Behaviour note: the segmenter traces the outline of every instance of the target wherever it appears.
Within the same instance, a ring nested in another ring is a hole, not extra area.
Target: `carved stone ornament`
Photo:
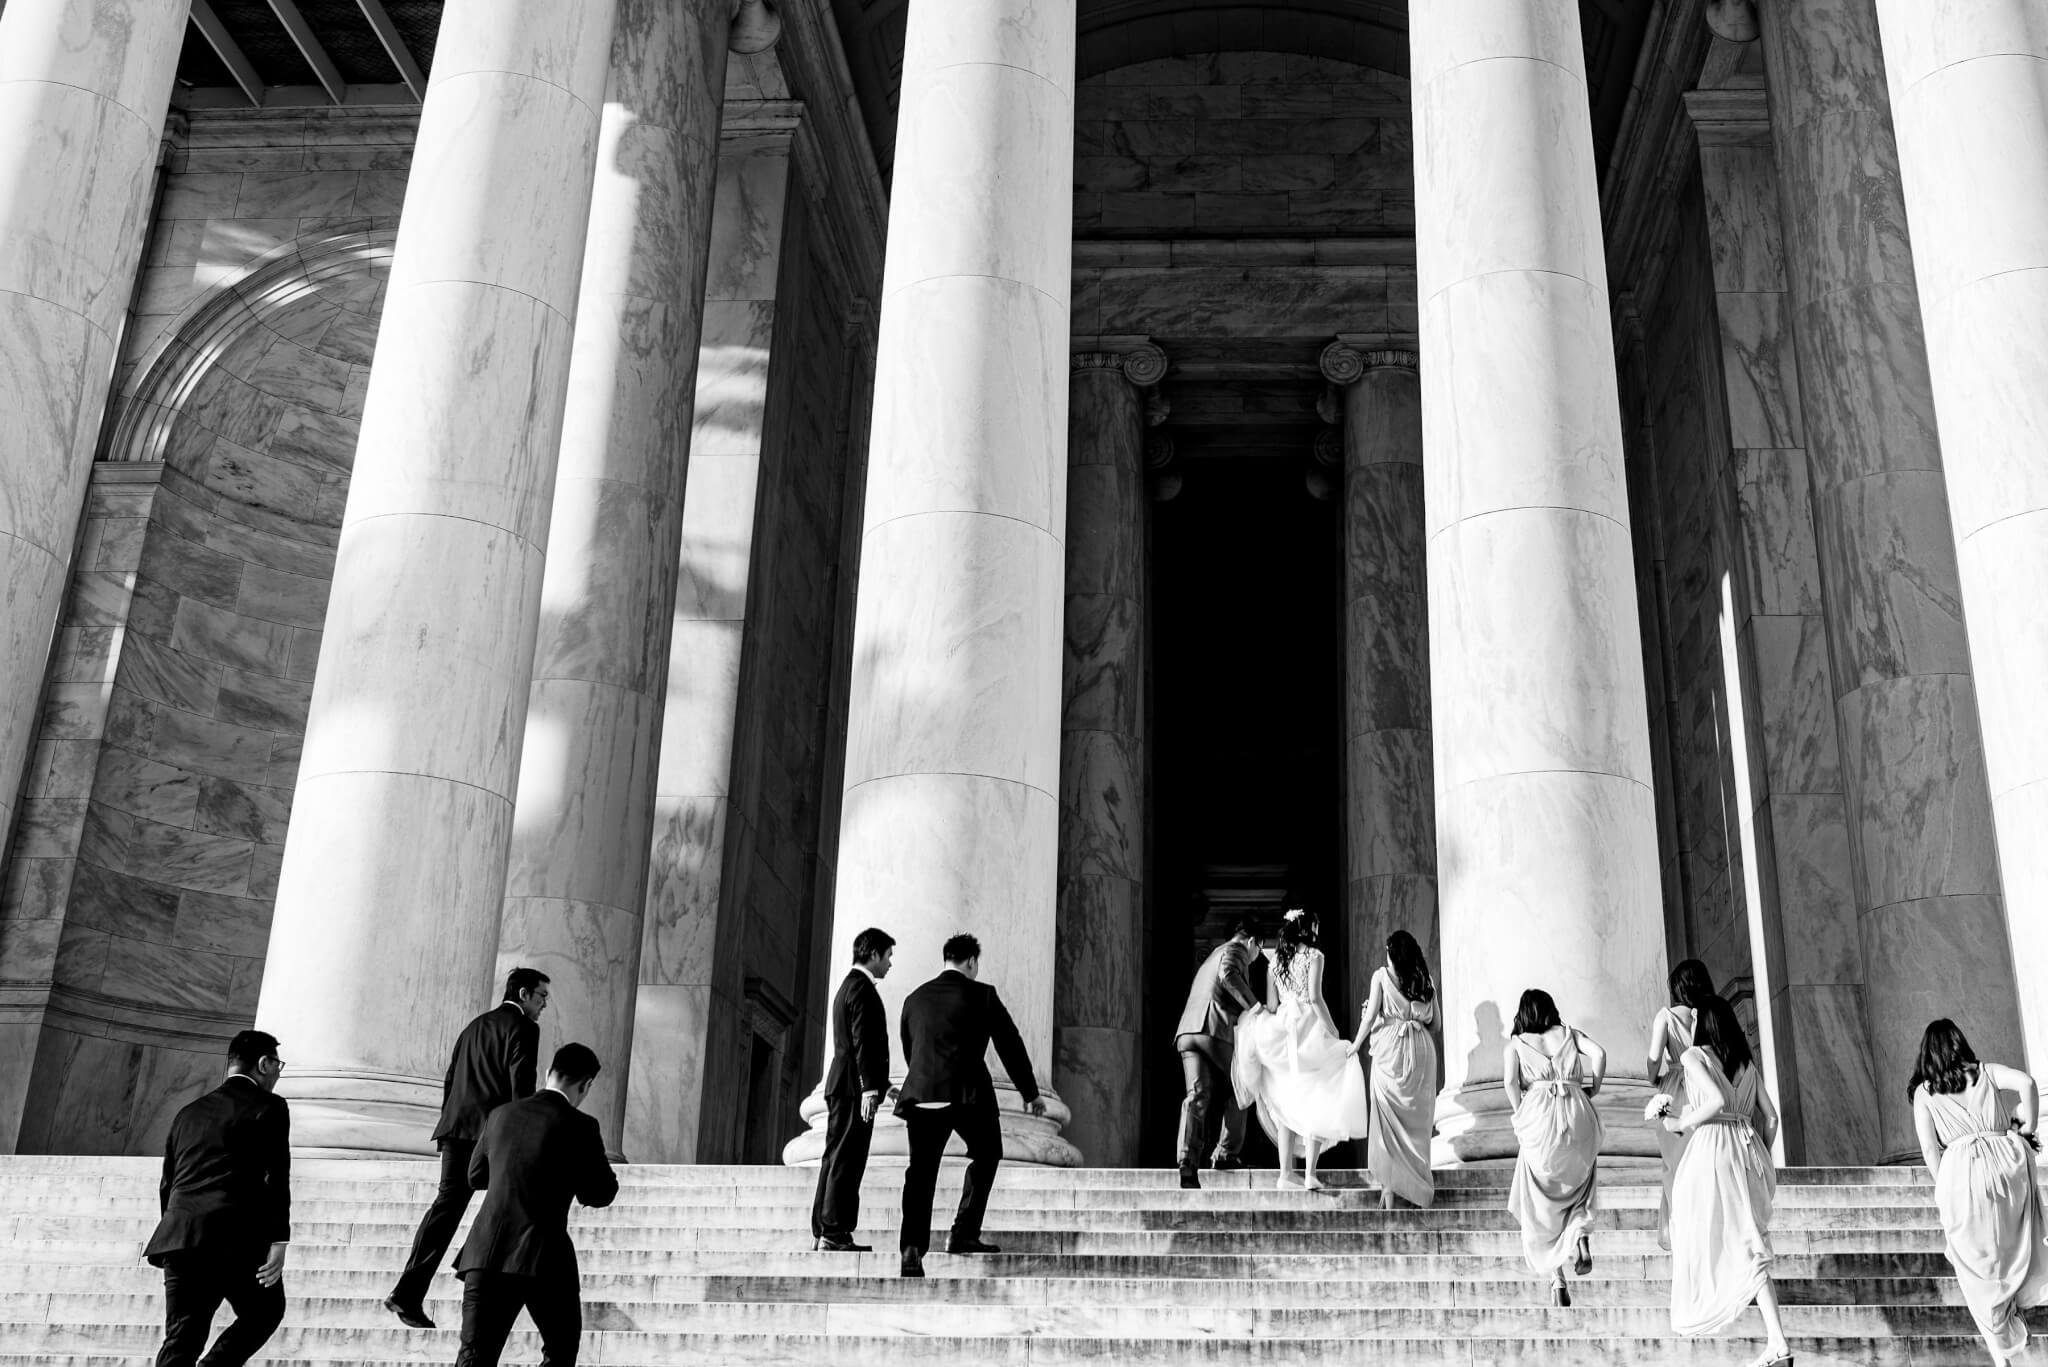
[[[1321,373],[1332,384],[1346,386],[1356,382],[1363,376],[1366,366],[1363,354],[1341,340],[1331,342],[1321,352],[1319,362]]]
[[[1144,389],[1162,381],[1168,371],[1168,360],[1163,348],[1147,343],[1122,354],[1121,365],[1126,378],[1134,385]]]
[[[1339,466],[1343,459],[1343,437],[1340,429],[1334,426],[1321,428],[1316,434],[1313,444],[1314,459],[1323,466]]]
[[[736,0],[732,25],[729,31],[727,45],[730,52],[742,55],[758,54],[774,46],[781,36],[782,21],[765,0]]]
[[[1175,456],[1175,443],[1170,435],[1156,431],[1147,437],[1145,447],[1145,462],[1147,469],[1155,471],[1162,470],[1172,464]]]
[[[1760,23],[1754,0],[1706,0],[1705,17],[1709,28],[1717,36],[1733,42],[1747,42],[1755,40],[1760,35]]]

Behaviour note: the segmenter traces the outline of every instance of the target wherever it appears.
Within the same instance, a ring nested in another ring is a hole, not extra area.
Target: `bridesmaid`
[[[1920,1146],[1931,1174],[1950,1261],[1970,1311],[1996,1364],[2013,1363],[2028,1343],[2028,1327],[2019,1310],[2048,1302],[2048,1250],[2043,1250],[2043,1209],[2035,1178],[2031,1142],[2038,1121],[2039,1091],[2031,1075],[2007,1066],[1979,1062],[1960,1028],[1944,1017],[1926,1027],[1909,1089]],[[2016,1092],[2020,1102],[2018,1117],[2010,1117],[1999,1093]]]
[[[1430,1140],[1436,1088],[1436,1050],[1427,1027],[1435,1020],[1434,982],[1419,944],[1407,930],[1395,930],[1385,942],[1387,963],[1375,971],[1357,1032],[1347,1051],[1355,1055],[1371,1040],[1371,1066],[1367,1080],[1372,1118],[1368,1133],[1368,1168],[1382,1188],[1381,1207],[1392,1210],[1397,1196],[1420,1208],[1433,1204],[1433,1177],[1430,1164]]]
[[[1671,971],[1668,980],[1671,1004],[1660,1009],[1650,1025],[1646,1075],[1654,1080],[1654,1091],[1673,1097],[1672,1114],[1683,1114],[1686,1104],[1681,1056],[1693,1043],[1698,1003],[1714,994],[1712,980],[1701,960],[1686,958]],[[1669,1224],[1672,1180],[1684,1145],[1683,1137],[1660,1126],[1656,1136],[1664,1168],[1657,1237],[1661,1248],[1670,1249]]]
[[[1597,1159],[1605,1131],[1591,1101],[1602,1085],[1607,1060],[1604,1048],[1561,1020],[1551,996],[1538,988],[1523,992],[1502,1061],[1504,1083],[1520,1148],[1509,1194],[1509,1206],[1520,1222],[1525,1256],[1533,1270],[1551,1273],[1554,1304],[1571,1305],[1564,1268],[1568,1259],[1582,1278],[1592,1270],[1589,1234],[1595,1211]]]
[[[1724,998],[1711,995],[1697,1005],[1696,1044],[1682,1052],[1689,1106],[1682,1115],[1662,1117],[1665,1130],[1688,1137],[1672,1183],[1672,1325],[1682,1337],[1714,1333],[1736,1320],[1754,1299],[1767,1330],[1767,1347],[1748,1367],[1792,1367],[1793,1355],[1786,1340],[1770,1271],[1774,1258],[1768,1235],[1776,1176],[1770,1151],[1779,1120],[1742,1026]]]

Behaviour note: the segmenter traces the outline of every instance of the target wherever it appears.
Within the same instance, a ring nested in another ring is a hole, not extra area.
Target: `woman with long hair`
[[[1291,1183],[1293,1149],[1298,1141],[1303,1156],[1303,1187],[1321,1189],[1315,1164],[1326,1146],[1367,1134],[1369,1113],[1363,1074],[1334,1027],[1322,993],[1323,962],[1314,916],[1298,909],[1286,913],[1277,947],[1268,951],[1267,1011],[1246,1014],[1238,1024],[1232,1063],[1232,1082],[1240,1105],[1248,1109],[1256,1104],[1258,1117],[1279,1150],[1279,1187]]]
[[[1525,1257],[1534,1271],[1551,1273],[1554,1304],[1568,1307],[1572,1301],[1564,1278],[1567,1261],[1580,1277],[1592,1269],[1589,1233],[1596,1209],[1597,1158],[1605,1131],[1591,1101],[1603,1084],[1607,1059],[1604,1049],[1581,1032],[1564,1024],[1549,993],[1533,988],[1522,993],[1502,1062],[1504,1085],[1520,1147],[1509,1194],[1509,1206],[1520,1224]]]
[[[1710,1335],[1732,1323],[1754,1300],[1764,1321],[1768,1345],[1749,1367],[1791,1367],[1794,1358],[1785,1337],[1770,1271],[1774,1258],[1768,1234],[1776,1179],[1770,1150],[1779,1118],[1744,1030],[1727,1000],[1712,994],[1696,1006],[1695,1043],[1681,1053],[1690,1104],[1682,1114],[1661,1116],[1664,1130],[1686,1137],[1671,1188],[1672,1325],[1680,1336]]]
[[[1699,1003],[1714,993],[1712,979],[1701,960],[1686,958],[1673,968],[1668,977],[1670,1004],[1660,1009],[1650,1024],[1646,1075],[1654,1080],[1655,1092],[1671,1097],[1671,1114],[1682,1114],[1686,1106],[1682,1054],[1693,1044]],[[1684,1146],[1684,1137],[1660,1126],[1656,1133],[1663,1170],[1658,1229],[1659,1246],[1670,1248],[1669,1224],[1672,1181]]]
[[[2028,1327],[2019,1310],[2048,1302],[2048,1253],[2042,1242],[2047,1229],[2034,1172],[2033,1139],[2039,1116],[2039,1091],[2031,1075],[2011,1067],[1979,1061],[1960,1028],[1944,1017],[1926,1026],[1909,1090],[1919,1142],[1932,1177],[1948,1255],[1967,1305],[1996,1363],[2014,1362],[2028,1343]],[[2001,1092],[2018,1094],[2017,1116],[2006,1109]]]
[[[1386,963],[1374,973],[1356,1034],[1347,1049],[1355,1055],[1370,1041],[1368,1167],[1381,1189],[1381,1208],[1392,1209],[1396,1196],[1422,1208],[1433,1203],[1433,1179],[1430,1163],[1430,1139],[1436,1088],[1437,1055],[1428,1028],[1435,1018],[1435,985],[1420,945],[1407,930],[1395,930],[1385,941]]]

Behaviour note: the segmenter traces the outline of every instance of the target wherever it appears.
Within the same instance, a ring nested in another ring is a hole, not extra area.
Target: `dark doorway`
[[[1183,1081],[1171,1038],[1194,969],[1242,910],[1277,918],[1290,905],[1319,913],[1330,976],[1324,990],[1340,1028],[1357,1013],[1350,986],[1342,980],[1341,867],[1341,657],[1338,502],[1312,498],[1303,481],[1308,458],[1270,452],[1234,456],[1220,444],[1174,466],[1182,478],[1178,497],[1152,506],[1152,895],[1147,962],[1147,1063],[1141,1162],[1171,1165]],[[1272,1164],[1273,1150],[1253,1123],[1252,1160]]]

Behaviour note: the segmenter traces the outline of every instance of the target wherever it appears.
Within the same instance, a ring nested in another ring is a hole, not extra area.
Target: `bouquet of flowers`
[[[1669,1117],[1673,1112],[1675,1101],[1671,1095],[1660,1092],[1653,1097],[1645,1107],[1644,1117],[1648,1121],[1654,1121]]]

